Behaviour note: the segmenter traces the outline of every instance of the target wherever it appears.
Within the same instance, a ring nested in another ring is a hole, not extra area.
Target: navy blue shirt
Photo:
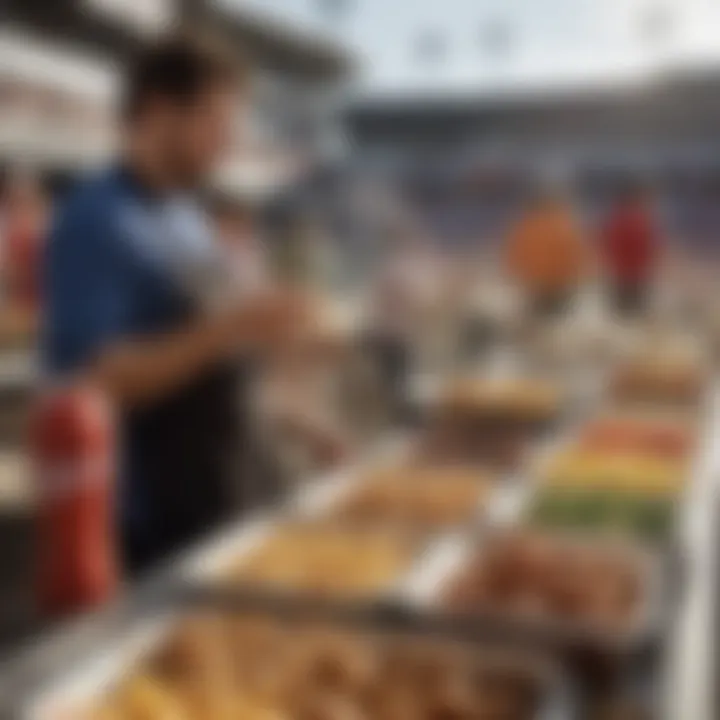
[[[216,264],[215,244],[201,211],[185,198],[152,196],[125,171],[113,168],[85,182],[68,199],[58,213],[44,257],[43,290],[46,307],[42,343],[42,353],[45,371],[51,376],[67,377],[79,373],[105,349],[121,340],[171,330],[185,320],[188,301],[195,301],[193,283]],[[143,488],[131,438],[124,437],[121,506],[125,522],[130,522],[143,511]]]

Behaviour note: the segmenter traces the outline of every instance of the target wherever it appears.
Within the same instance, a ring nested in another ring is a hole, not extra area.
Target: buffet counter
[[[467,676],[469,651],[482,658],[480,678],[491,678],[501,666],[507,694],[490,691],[488,682],[477,680],[484,693],[474,699],[502,709],[499,719],[606,720],[628,716],[587,704],[589,680],[571,660],[579,649],[615,669],[604,691],[640,703],[651,718],[713,720],[714,617],[718,599],[716,542],[720,486],[720,387],[716,382],[689,426],[700,428],[691,444],[679,442],[693,432],[672,433],[672,452],[690,458],[688,477],[678,491],[677,520],[668,524],[653,493],[676,486],[657,471],[650,496],[622,506],[623,536],[595,535],[601,523],[616,523],[617,505],[573,506],[571,515],[555,505],[533,517],[537,499],[582,480],[605,488],[630,476],[623,467],[597,473],[591,463],[568,465],[548,463],[549,458],[617,441],[604,418],[594,418],[588,399],[580,410],[555,416],[568,399],[526,382],[509,392],[506,378],[501,391],[488,392],[487,382],[446,393],[444,411],[430,416],[471,435],[500,423],[526,450],[499,458],[481,445],[482,457],[464,455],[468,444],[453,445],[450,456],[430,445],[433,427],[393,438],[359,462],[302,488],[281,507],[220,531],[179,558],[113,608],[40,641],[8,662],[0,677],[0,705],[8,717],[29,720],[104,717],[101,707],[127,708],[138,699],[172,708],[175,680],[156,664],[169,652],[174,664],[190,647],[201,663],[209,652],[237,654],[253,639],[264,647],[263,632],[310,650],[302,657],[312,667],[326,657],[348,684],[348,703],[369,702],[353,683],[364,666],[380,667],[393,657],[405,668],[393,682],[366,679],[382,709],[376,717],[403,718],[393,688],[421,695],[423,708],[439,701],[413,685],[415,661],[426,651],[444,688]],[[633,420],[639,427],[632,442],[656,442],[657,427],[664,427],[662,452],[670,452],[666,424]],[[452,717],[475,717],[463,699],[453,694]],[[267,710],[236,699],[249,717],[275,717]],[[312,707],[313,717],[340,718],[339,709]],[[556,525],[581,521],[594,527],[557,532]],[[297,702],[315,702],[305,680]],[[630,479],[646,494],[650,475]],[[165,690],[147,690],[148,672]],[[609,421],[627,428],[627,417]],[[461,642],[460,655],[447,654]]]

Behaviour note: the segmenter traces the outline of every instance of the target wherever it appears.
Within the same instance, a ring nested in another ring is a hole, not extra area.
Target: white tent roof
[[[114,94],[117,86],[117,76],[108,60],[80,53],[68,47],[52,44],[15,29],[10,28],[0,31],[0,74],[22,80],[29,83],[43,85],[67,92],[96,98],[101,101],[110,101]]]

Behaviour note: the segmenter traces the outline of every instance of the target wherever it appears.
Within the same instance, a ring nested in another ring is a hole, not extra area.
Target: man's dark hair
[[[152,100],[165,99],[180,106],[189,105],[202,93],[215,84],[240,84],[246,80],[247,68],[243,60],[228,53],[219,44],[183,36],[175,36],[163,40],[143,50],[130,67],[126,77],[122,109],[125,119],[132,119]]]

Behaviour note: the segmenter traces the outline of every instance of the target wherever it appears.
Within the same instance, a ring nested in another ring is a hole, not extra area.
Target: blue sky
[[[686,63],[720,62],[720,0],[344,0],[350,8],[346,15],[333,22],[318,9],[328,0],[215,0],[279,18],[300,29],[318,31],[336,36],[353,49],[361,61],[363,86],[373,92],[415,90],[432,92],[479,91],[511,86],[608,79],[614,82],[640,80],[659,68]],[[489,26],[500,24],[510,29],[510,50],[500,55],[489,54],[481,41]],[[663,39],[652,42],[642,36],[642,20],[654,7],[657,16],[668,18],[671,24]],[[418,38],[424,35],[441,38],[446,50],[435,62],[418,58]]]

